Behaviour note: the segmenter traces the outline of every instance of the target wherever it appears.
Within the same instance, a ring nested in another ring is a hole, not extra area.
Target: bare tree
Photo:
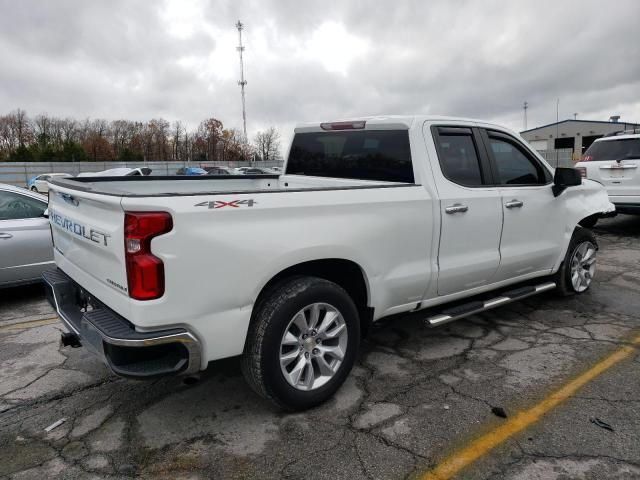
[[[279,159],[280,139],[280,135],[274,127],[270,127],[269,129],[257,133],[254,139],[254,145],[258,156],[264,161],[271,161]]]
[[[183,130],[186,135],[186,131],[182,124],[180,120],[174,122],[172,131],[172,135],[171,139],[172,147],[173,160],[178,161],[180,156],[180,140]]]
[[[9,115],[12,117],[12,121],[14,125],[15,134],[17,139],[18,146],[23,146],[31,141],[33,134],[33,130],[30,122],[25,111],[20,109],[18,109],[13,112]]]

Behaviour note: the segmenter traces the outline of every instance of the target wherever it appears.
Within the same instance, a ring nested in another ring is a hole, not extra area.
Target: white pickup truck
[[[169,374],[194,374],[213,360],[240,355],[246,379],[256,392],[287,409],[305,409],[326,400],[339,388],[354,364],[360,341],[371,323],[387,316],[418,311],[432,327],[557,287],[564,294],[585,292],[594,276],[597,243],[592,233],[578,224],[586,218],[615,211],[600,183],[582,179],[577,169],[553,169],[515,133],[493,124],[452,118],[416,116],[396,116],[297,126],[283,175],[204,177],[118,177],[52,179],[49,211],[57,269],[44,274],[49,298],[69,331],[62,338],[64,345],[85,345],[96,352],[117,375],[140,378]]]

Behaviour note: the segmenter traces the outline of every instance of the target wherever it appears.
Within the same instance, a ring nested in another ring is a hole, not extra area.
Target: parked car
[[[279,177],[176,179],[161,177],[141,183],[137,178],[96,182],[91,179],[54,179],[50,207],[57,270],[44,273],[51,299],[68,331],[62,342],[87,344],[119,375],[142,378],[198,372],[215,359],[241,355],[244,375],[256,393],[291,411],[308,408],[329,398],[344,381],[356,360],[360,339],[374,321],[396,314],[421,311],[428,326],[436,326],[553,289],[567,295],[586,292],[595,274],[597,245],[593,232],[578,225],[585,218],[614,211],[601,184],[584,179],[575,168],[552,168],[513,131],[489,123],[453,118],[402,116],[365,118],[352,121],[301,125],[294,134],[284,174]]]
[[[55,267],[49,222],[47,218],[47,198],[23,188],[0,184],[0,288],[34,282],[40,282],[42,278],[42,272]]]
[[[640,214],[640,129],[618,132],[602,138],[596,139],[586,151],[581,161],[575,165],[584,177],[601,183],[606,189],[610,199],[615,204],[617,212],[627,214]],[[592,217],[582,223],[590,228],[596,224],[598,217]]]
[[[147,167],[136,168],[121,167],[117,168],[109,169],[103,171],[93,172],[84,172],[77,175],[79,177],[98,177],[121,176],[147,176],[152,173],[152,169]]]
[[[237,167],[236,170],[237,171],[241,174],[243,174],[251,167]]]
[[[264,167],[252,167],[245,170],[244,170],[243,174],[248,175],[277,175],[280,173]]]
[[[204,170],[206,170],[208,175],[236,175],[239,173],[234,169],[229,167],[221,166],[216,166],[212,167],[208,167]]]
[[[47,181],[52,177],[71,177],[72,175],[65,173],[51,173],[49,174],[42,174],[34,177],[29,180],[27,184],[27,188],[33,192],[44,193],[48,193],[48,186]]]
[[[181,168],[176,171],[176,175],[197,176],[203,175],[207,175],[207,171],[199,167],[184,167],[182,168]]]

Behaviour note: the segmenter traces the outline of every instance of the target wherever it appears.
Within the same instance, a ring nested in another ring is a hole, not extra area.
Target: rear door
[[[582,165],[588,168],[588,177],[605,185],[610,196],[625,196],[640,195],[640,137],[611,137],[593,143],[585,153]]]
[[[47,205],[45,199],[38,199],[28,195],[6,190],[0,190],[0,285],[36,279],[40,277],[42,271],[53,266],[53,254],[48,220],[44,215]]]
[[[499,266],[500,259],[499,247],[502,224],[502,214],[501,197],[498,188],[491,186],[493,182],[484,150],[482,150],[477,128],[464,126],[432,126],[431,131],[435,144],[439,162],[433,168],[440,200],[441,232],[438,256],[438,295],[446,295],[471,289],[491,283]]]
[[[563,196],[555,197],[552,191],[553,178],[549,169],[520,141],[514,137],[503,132],[483,129],[482,136],[490,158],[495,179],[499,186],[504,220],[500,245],[501,262],[495,280],[499,281],[511,279],[531,273],[551,269],[556,261],[563,241],[565,229],[565,204]]]
[[[65,258],[62,264],[69,263],[108,287],[126,295],[127,282],[124,253],[124,213],[120,204],[120,196],[101,195],[52,185],[49,192],[49,217],[55,250]]]

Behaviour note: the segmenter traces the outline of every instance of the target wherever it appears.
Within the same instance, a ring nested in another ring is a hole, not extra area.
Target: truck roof
[[[462,117],[418,114],[416,115],[389,115],[369,116],[353,117],[320,122],[321,121],[297,123],[295,129],[295,133],[326,131],[320,126],[325,124],[339,123],[366,122],[364,129],[369,129],[373,130],[382,129],[410,129],[414,124],[414,122],[422,123],[426,121],[461,122],[479,124],[486,126],[494,127],[503,130],[508,130],[502,126],[482,120]]]

